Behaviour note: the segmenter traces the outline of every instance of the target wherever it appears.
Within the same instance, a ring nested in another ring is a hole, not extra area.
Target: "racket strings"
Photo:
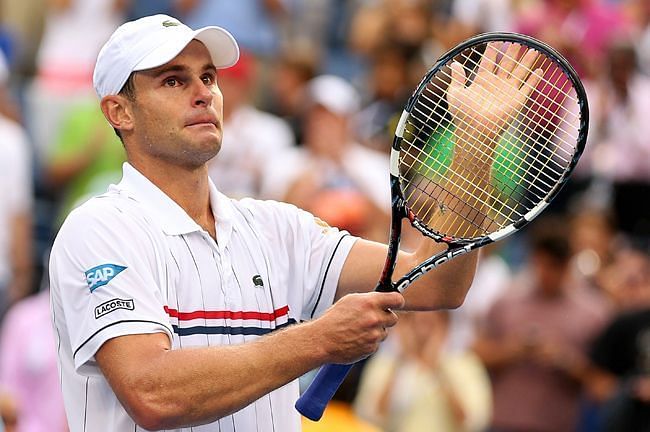
[[[412,112],[414,119],[422,121],[422,126],[419,131],[415,134],[418,138],[422,135],[422,131],[424,127],[428,125],[429,121],[420,119],[413,113],[415,112],[420,114],[425,115],[419,107],[420,106],[416,105]],[[478,136],[484,139],[489,138],[482,128],[476,130]],[[530,140],[536,139],[538,138],[531,135],[520,131],[519,135]],[[443,127],[446,132],[451,132],[449,125],[444,124],[440,126]],[[562,171],[564,170],[565,166],[555,162],[556,166]],[[569,159],[561,158],[565,163],[569,163]],[[465,121],[461,120],[460,123],[466,126],[468,125]],[[440,107],[441,100],[438,100],[436,104]],[[534,151],[534,147],[530,147],[529,152]],[[423,97],[433,102],[431,99],[423,95]],[[516,153],[513,157],[517,158]],[[523,158],[519,157],[522,161],[523,161]],[[564,148],[563,150],[568,153]],[[514,172],[511,173],[515,174]]]
[[[434,92],[427,88],[425,92],[422,93],[421,97],[431,103],[437,105],[435,106],[441,107],[440,103],[443,101],[441,99],[434,101],[431,97],[427,96],[427,93],[432,93],[437,99],[437,93]],[[564,77],[563,72],[557,67],[553,73],[558,72],[556,79],[557,80]],[[573,126],[573,123],[569,123],[564,120],[564,118],[558,116],[551,111],[547,111],[555,116],[555,120],[562,120],[562,122],[569,124]],[[444,92],[445,90],[441,87],[437,85],[432,81],[429,85],[436,87],[437,90]],[[575,126],[575,132],[566,131],[561,128],[558,129],[564,132],[564,133],[569,135],[577,133],[577,126]],[[525,131],[521,131],[522,135],[523,136],[529,139],[533,139],[534,138]],[[546,111],[548,109],[539,103],[535,102],[534,101],[534,105],[537,105],[537,108],[542,108]],[[574,151],[569,151],[565,149],[562,149],[567,156],[572,156]],[[441,72],[441,75],[445,75],[446,77],[451,78],[450,75],[444,72]],[[543,125],[537,121],[534,124],[539,127],[543,127]],[[564,145],[573,146],[568,141],[564,140]],[[530,119],[529,124],[533,123],[532,121],[534,117],[530,116],[529,119]],[[466,125],[468,124],[462,119],[458,120]],[[531,128],[527,128],[534,133],[536,131]],[[511,121],[515,120],[515,116],[510,118]],[[568,92],[564,90],[564,94],[568,96]],[[529,100],[535,100],[530,98]],[[569,81],[569,86],[571,85]],[[565,84],[567,83],[565,80]],[[576,120],[578,119],[576,116]],[[567,162],[569,161],[565,159]]]
[[[438,101],[434,102],[430,99],[432,98],[427,98],[429,102],[435,103],[437,106],[441,106],[440,105],[441,100],[439,99]],[[530,135],[524,134],[521,135],[524,136],[529,139],[530,139],[534,138]],[[560,107],[561,106],[563,102],[562,102],[558,104],[556,103],[556,106]],[[568,92],[564,91],[564,95],[568,95]],[[561,77],[562,75],[561,73],[556,76]],[[532,116],[529,116],[529,120],[532,120]],[[564,166],[561,166],[562,170],[564,169]],[[564,159],[567,163],[569,161],[565,159]],[[564,151],[568,154],[570,154],[571,153]],[[438,89],[442,90],[439,86]],[[556,86],[552,86],[556,88],[558,87]],[[426,98],[426,95],[423,96]],[[425,123],[423,123],[424,127]],[[556,102],[557,102],[558,101],[553,101]]]
[[[451,77],[448,65],[433,77],[419,96],[407,122],[400,165],[400,176],[408,206],[424,224],[447,213],[438,232],[462,238],[472,234],[483,234],[519,219],[537,203],[546,196],[563,175],[576,150],[566,137],[576,137],[580,128],[571,119],[579,120],[579,116],[567,107],[573,101],[577,102],[577,94],[561,68],[545,55],[539,55],[531,67],[526,69],[528,74],[542,68],[542,77],[527,99],[524,107],[506,117],[505,126],[482,119],[480,128],[473,126],[472,135],[485,141],[478,145],[454,135],[454,139],[471,149],[476,154],[454,164],[459,168],[454,169],[449,162],[432,161],[432,150],[440,150],[441,142],[430,143],[432,133],[439,132],[441,137],[454,134],[446,96]],[[476,79],[478,61],[471,58],[483,55],[474,47],[471,51],[461,53],[462,65],[471,82]],[[496,152],[505,133],[495,135],[488,128],[504,129],[524,151],[501,148],[503,161],[497,161]],[[497,179],[498,185],[489,185],[495,163],[513,183]],[[453,119],[459,126],[470,127],[464,117],[458,116]],[[508,72],[501,66],[502,62],[492,62],[493,74],[498,69]],[[463,225],[465,230],[451,233],[450,228]],[[499,94],[495,103],[509,104]],[[526,85],[525,79],[517,80],[519,86]],[[468,195],[474,203],[468,206]],[[502,53],[504,57],[519,61]],[[501,79],[513,79],[507,75]],[[473,90],[471,85],[464,90]]]
[[[553,104],[561,106],[556,100],[546,96],[552,90],[556,90],[564,95],[564,99],[563,104],[566,99],[573,100],[564,85],[568,83],[571,87],[570,81],[566,80],[561,88],[556,85],[560,79],[565,78],[563,71],[554,64],[552,60],[545,56],[539,56],[538,58],[543,58],[542,64],[529,68],[525,69],[530,72],[536,69],[544,69],[548,60],[554,67],[550,78],[541,80],[545,86],[534,94],[538,97],[528,97],[528,103],[538,109],[542,109],[554,119],[560,123],[564,123],[573,127],[577,132],[578,126],[579,118],[575,113],[570,113],[574,118],[570,121],[565,117],[560,116],[550,110],[541,103],[537,99]],[[444,68],[440,71],[439,75],[444,77],[450,82],[451,76]],[[446,93],[445,89],[439,86],[436,86],[435,81],[431,80],[430,84],[436,87],[439,92]],[[472,68],[478,68],[480,64],[470,61]],[[495,98],[500,98],[499,92],[495,92]],[[575,132],[563,130],[567,134],[571,134]],[[539,122],[535,122],[537,126],[543,126]],[[519,83],[521,85],[526,81],[520,80]],[[505,71],[499,64],[498,68]],[[572,155],[572,152],[565,152],[569,155]],[[494,86],[492,90],[497,90]],[[438,93],[430,92],[434,95]],[[514,120],[511,116],[510,121]],[[556,82],[552,82],[554,78]]]
[[[465,144],[473,148],[481,157],[480,161],[483,162],[482,156],[485,156],[488,160],[491,158],[490,154],[485,151],[481,148],[475,146],[470,142],[466,140],[460,140]],[[517,176],[523,181],[527,181],[517,173],[511,168],[508,166],[504,168],[513,176]],[[421,138],[421,135],[415,135],[413,138],[414,141],[418,141],[424,145],[427,145],[427,141]],[[446,124],[441,126],[445,132],[453,133],[453,129]],[[529,182],[529,186],[533,187],[537,189],[542,193],[545,191],[541,187],[536,184]],[[426,157],[428,156],[424,149],[419,148],[415,148]],[[417,112],[422,113],[416,106],[412,112]],[[519,162],[523,163],[524,161],[523,157],[519,157]],[[479,136],[487,138],[487,135],[482,135],[479,130]],[[543,184],[550,187],[550,184]],[[433,129],[430,129],[430,132],[433,132]],[[417,119],[414,115],[413,117]]]

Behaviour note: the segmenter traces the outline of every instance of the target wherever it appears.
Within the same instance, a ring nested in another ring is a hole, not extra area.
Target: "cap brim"
[[[133,68],[134,71],[140,71],[155,68],[164,65],[176,57],[192,40],[196,39],[203,43],[210,53],[214,66],[218,69],[227,68],[234,65],[239,58],[239,48],[233,36],[223,28],[214,26],[205,27],[188,34],[186,37],[171,40],[163,44],[150,53]]]

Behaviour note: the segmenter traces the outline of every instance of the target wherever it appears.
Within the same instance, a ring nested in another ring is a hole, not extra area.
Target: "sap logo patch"
[[[134,301],[131,299],[112,299],[101,304],[95,308],[95,320],[107,314],[119,309],[134,310]]]
[[[90,269],[85,272],[86,281],[89,287],[91,293],[98,288],[107,284],[117,275],[127,268],[127,267],[111,264],[104,264]]]

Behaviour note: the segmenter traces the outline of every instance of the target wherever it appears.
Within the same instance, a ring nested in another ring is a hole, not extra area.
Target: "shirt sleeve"
[[[172,332],[164,307],[162,292],[164,268],[156,252],[156,240],[144,222],[135,216],[112,206],[103,204],[101,199],[94,199],[71,214],[62,227],[53,247],[50,263],[51,288],[53,301],[59,301],[63,309],[76,371],[85,374],[99,373],[93,356],[105,341],[118,336],[160,332],[168,334],[171,342]]]
[[[352,236],[346,231],[341,231],[336,228],[330,227],[324,222],[306,211],[299,210],[298,221],[301,231],[305,233],[304,237],[308,243],[308,259],[304,273],[304,281],[305,293],[302,320],[312,319],[321,315],[334,301],[342,268],[353,245],[357,238]]]

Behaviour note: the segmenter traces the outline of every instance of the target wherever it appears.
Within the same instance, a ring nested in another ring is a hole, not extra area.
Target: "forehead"
[[[158,67],[141,72],[147,75],[157,75],[173,67],[198,68],[204,69],[215,68],[210,53],[203,43],[197,40],[192,40],[179,54],[167,63]]]

